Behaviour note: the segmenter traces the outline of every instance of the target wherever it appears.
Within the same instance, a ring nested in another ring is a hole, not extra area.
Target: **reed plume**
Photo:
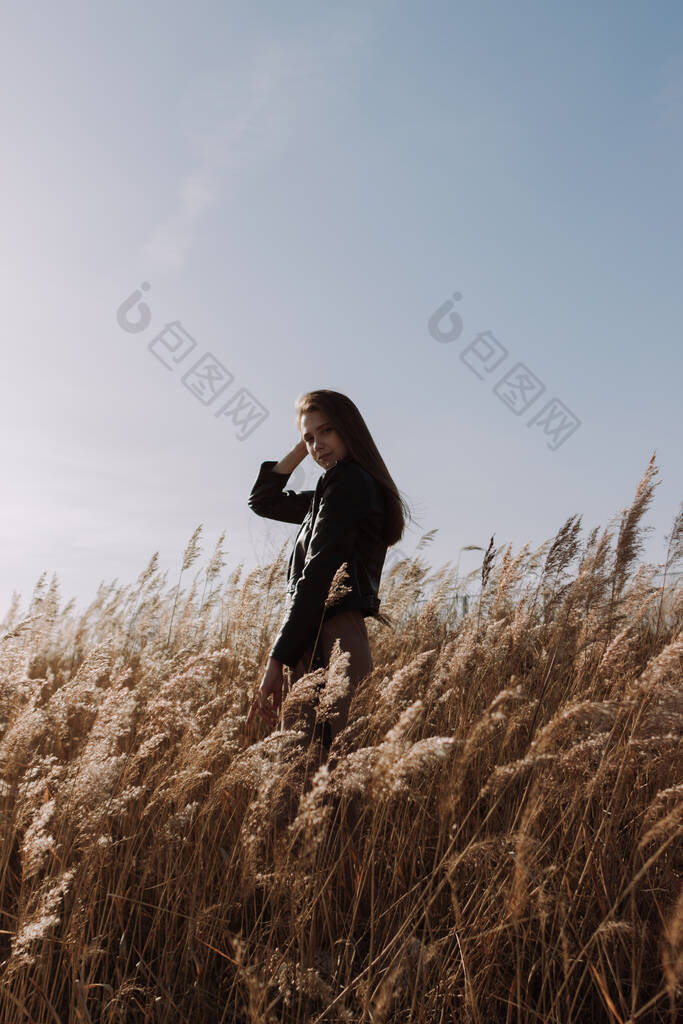
[[[283,614],[284,546],[273,564],[244,573],[242,564],[223,570],[222,535],[206,568],[183,594],[165,581],[155,553],[133,586],[103,583],[82,613],[62,600],[58,579],[41,575],[25,608],[14,596],[0,629],[0,1016],[2,1023],[312,1022],[373,1020],[408,1024],[603,1021],[655,1024],[677,1020],[683,987],[682,859],[683,597],[676,570],[682,554],[680,513],[674,521],[663,566],[640,563],[644,515],[654,494],[654,455],[616,529],[594,527],[584,539],[575,513],[536,551],[489,544],[477,573],[463,581],[446,566],[432,570],[420,551],[394,565],[382,580],[381,599],[397,628],[367,617],[375,669],[354,694],[351,717],[326,762],[312,737],[316,720],[332,714],[348,683],[348,655],[336,642],[327,667],[310,672],[284,697],[281,730],[246,732],[249,704]],[[339,567],[324,609],[345,595],[348,566]],[[199,527],[185,550],[181,575],[199,558]]]

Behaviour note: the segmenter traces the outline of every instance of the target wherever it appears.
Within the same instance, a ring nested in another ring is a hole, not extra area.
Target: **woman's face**
[[[338,459],[342,458],[349,453],[345,443],[324,413],[317,411],[311,411],[303,414],[300,423],[301,435],[307,446],[308,451],[314,460],[326,470],[335,464]]]

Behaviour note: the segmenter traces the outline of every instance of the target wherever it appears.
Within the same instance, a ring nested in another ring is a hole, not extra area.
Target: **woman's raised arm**
[[[311,490],[298,492],[284,489],[287,479],[307,454],[306,443],[302,440],[278,462],[271,460],[265,461],[261,464],[258,475],[248,499],[248,506],[260,516],[278,521],[301,524],[309,510],[315,492]]]

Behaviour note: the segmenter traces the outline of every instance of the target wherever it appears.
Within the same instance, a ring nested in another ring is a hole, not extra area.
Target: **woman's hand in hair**
[[[247,720],[248,726],[257,714],[267,723],[272,724],[277,721],[279,710],[282,702],[283,666],[281,662],[270,657],[268,661],[264,675],[257,694],[252,704]],[[273,701],[270,705],[268,698],[272,695]]]
[[[303,460],[307,456],[308,452],[306,442],[301,439],[278,463],[273,466],[274,472],[283,473],[289,475]]]

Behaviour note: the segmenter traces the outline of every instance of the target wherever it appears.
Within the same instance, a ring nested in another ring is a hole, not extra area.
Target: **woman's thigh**
[[[360,611],[351,610],[338,613],[323,623],[318,644],[323,656],[324,667],[328,666],[335,640],[339,640],[341,652],[349,652],[348,686],[342,688],[338,695],[329,694],[329,699],[324,699],[326,719],[325,738],[327,746],[346,725],[351,701],[358,683],[369,674],[373,667],[373,661],[364,617]],[[291,685],[308,672],[311,661],[312,645],[310,645],[291,674]]]
[[[359,681],[372,670],[373,664],[368,635],[364,617],[360,611],[353,610],[338,613],[323,623],[317,645],[322,655],[322,664],[327,668],[335,640],[339,638],[341,650],[350,653],[349,676],[353,682]],[[303,675],[315,669],[316,665],[312,660],[313,645],[309,644],[289,676],[292,684]]]
[[[335,641],[339,640],[341,651],[350,653],[346,685],[331,688],[330,692],[325,692],[323,701],[326,721],[325,738],[328,745],[347,725],[350,705],[357,686],[372,670],[373,663],[365,621],[361,611],[353,610],[339,613],[324,623],[321,633],[325,664],[328,665]]]
[[[353,685],[367,675],[373,668],[373,664],[368,635],[364,617],[360,611],[352,610],[338,613],[323,623],[321,634],[321,641],[325,665],[328,665],[335,640],[339,639],[341,651],[349,653],[349,677]]]

